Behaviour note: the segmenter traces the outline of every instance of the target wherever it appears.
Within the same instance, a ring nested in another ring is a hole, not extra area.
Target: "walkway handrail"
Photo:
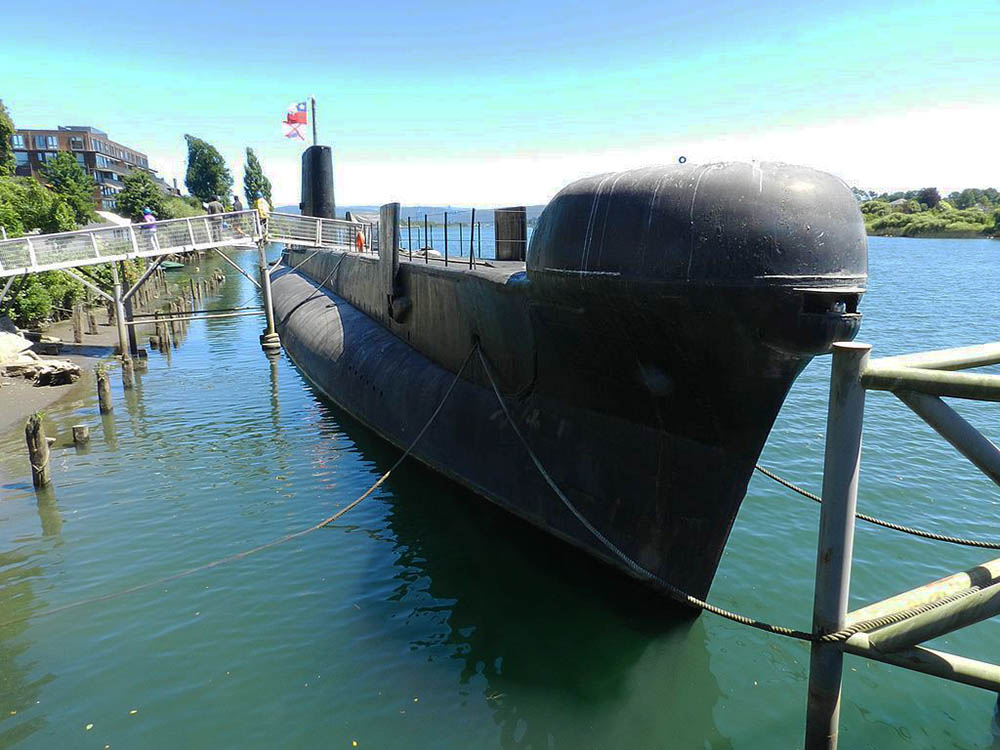
[[[254,247],[261,240],[325,249],[353,249],[355,234],[363,224],[341,220],[272,212],[265,229],[255,209],[158,221],[153,224],[138,223],[119,226],[105,226],[44,235],[29,235],[0,241],[0,278],[133,259],[176,254],[221,247]]]
[[[0,241],[0,278],[28,273],[63,269],[142,257],[149,257],[187,252],[219,246],[253,246],[262,234],[255,210],[156,221],[154,225],[142,223],[117,226],[106,226],[52,234],[30,235]]]

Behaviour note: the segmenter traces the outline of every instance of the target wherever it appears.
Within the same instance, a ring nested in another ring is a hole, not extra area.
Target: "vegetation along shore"
[[[1000,191],[994,188],[979,189],[973,188],[953,192],[942,198],[937,187],[876,195],[873,191],[855,190],[869,235],[884,236],[939,238],[967,238],[1000,237]]]

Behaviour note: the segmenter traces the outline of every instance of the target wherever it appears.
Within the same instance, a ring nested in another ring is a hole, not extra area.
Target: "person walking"
[[[238,236],[245,236],[245,232],[243,230],[242,223],[246,221],[246,217],[235,217],[232,222],[232,225]],[[233,195],[233,212],[241,212],[245,210],[238,195]]]
[[[158,242],[156,224],[156,218],[152,211],[149,207],[143,207],[143,222],[141,226],[142,233],[145,238],[152,249],[158,251],[160,247]]]
[[[271,205],[261,192],[257,192],[254,206],[258,213],[261,224],[262,233],[267,236],[269,218],[272,209]]]
[[[215,216],[224,213],[225,209],[217,195],[213,195],[211,200],[206,204],[206,208],[210,216]],[[222,237],[222,222],[221,218],[213,218],[209,220],[212,231],[212,237],[213,241],[221,241]]]

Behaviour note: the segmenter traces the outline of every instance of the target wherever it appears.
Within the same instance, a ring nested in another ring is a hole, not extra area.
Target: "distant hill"
[[[471,207],[453,206],[401,206],[400,218],[404,224],[408,217],[412,222],[423,222],[424,214],[428,215],[430,222],[438,224],[443,223],[445,210],[449,213],[449,221],[461,221],[467,224],[471,217]],[[365,214],[377,214],[380,206],[374,205],[337,205],[336,210],[337,217],[341,218],[349,211]],[[543,204],[526,206],[527,219],[530,224],[534,224],[544,208]],[[476,222],[493,223],[493,211],[489,209],[482,209],[476,208]],[[274,210],[285,213],[299,213],[298,205],[292,206],[278,206]]]

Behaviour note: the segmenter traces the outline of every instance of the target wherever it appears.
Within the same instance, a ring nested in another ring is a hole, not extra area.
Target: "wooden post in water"
[[[121,369],[122,377],[123,389],[128,390],[133,388],[134,384],[134,366],[131,357],[124,357],[122,360],[122,365]]]
[[[113,409],[110,383],[106,369],[103,364],[98,364],[95,370],[99,403],[99,411],[103,414],[110,413]]]
[[[74,342],[78,344],[83,342],[83,306],[79,303],[73,304],[72,313],[72,320],[73,326]]]
[[[87,310],[88,328],[88,333],[91,335],[95,335],[99,333],[99,331],[95,312],[91,309]]]
[[[412,242],[411,223],[411,219],[409,216],[407,219],[408,243],[408,251],[409,259],[412,260]]]
[[[36,489],[46,486],[51,482],[49,458],[49,446],[45,434],[40,413],[36,412],[28,420],[25,426],[25,434],[31,470],[33,485]]]
[[[73,425],[72,430],[73,438],[75,444],[80,445],[87,443],[90,439],[89,432],[89,426],[84,424],[80,424],[78,425]]]
[[[448,240],[448,213],[444,211],[444,261],[446,267],[449,261]]]

